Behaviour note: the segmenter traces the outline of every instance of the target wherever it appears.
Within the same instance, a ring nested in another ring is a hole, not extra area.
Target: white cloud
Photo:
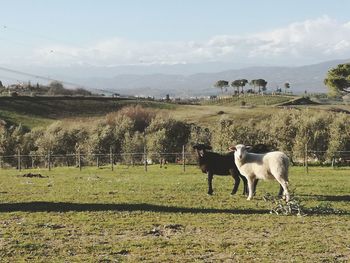
[[[49,46],[36,50],[31,57],[31,62],[35,61],[39,64],[49,65],[90,64],[103,66],[114,65],[139,64],[161,64],[196,63],[212,61],[251,62],[268,64],[270,62],[281,64],[295,63],[300,64],[336,58],[350,58],[350,22],[342,23],[327,16],[324,16],[316,19],[293,23],[286,27],[270,31],[247,35],[226,35],[214,36],[206,41],[151,42],[139,42],[117,38],[103,40],[91,45],[83,47],[75,47],[59,45]]]

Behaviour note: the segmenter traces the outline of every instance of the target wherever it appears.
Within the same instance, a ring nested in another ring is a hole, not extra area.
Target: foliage
[[[214,85],[214,87],[221,89],[222,92],[222,94],[224,90],[227,91],[227,89],[229,86],[229,82],[225,80],[221,80],[217,81]]]
[[[346,63],[348,64],[340,64],[335,68],[331,68],[328,72],[326,78],[324,79],[324,83],[330,90],[331,94],[348,93],[350,92],[350,63]]]
[[[32,85],[30,82],[22,84],[13,84],[6,87],[0,85],[0,94],[16,94],[21,96],[25,95],[26,96],[47,95],[54,96],[61,95],[72,96],[76,95],[81,96],[89,96],[94,95],[89,91],[80,87],[73,89],[69,89],[65,88],[61,82],[57,81],[53,81],[46,85],[40,85],[37,83],[36,85]]]
[[[350,114],[322,111],[291,109],[281,109],[270,115],[259,116],[255,118],[238,119],[229,117],[226,113],[220,115],[220,121],[205,127],[172,118],[159,112],[137,106],[123,108],[115,113],[106,115],[105,118],[88,123],[79,122],[69,123],[62,121],[55,122],[45,128],[37,128],[29,131],[22,126],[0,125],[0,155],[15,155],[19,149],[23,155],[47,155],[49,151],[53,154],[74,154],[78,152],[92,154],[104,154],[109,153],[111,149],[117,155],[124,152],[143,152],[143,146],[147,145],[147,151],[155,153],[151,158],[159,159],[161,153],[181,153],[184,144],[187,152],[193,152],[191,146],[195,143],[202,143],[211,144],[216,151],[226,152],[228,148],[234,144],[241,143],[252,145],[262,143],[287,153],[293,162],[305,162],[305,150],[309,151],[308,158],[321,163],[330,163],[334,157],[338,159],[342,157],[338,151],[350,151]],[[175,161],[176,155],[168,155],[168,160]],[[132,163],[132,159],[123,157],[125,161]]]
[[[258,93],[260,93],[262,88],[262,90],[266,90],[267,82],[266,80],[262,79],[254,79],[250,81],[250,86],[251,84],[254,88],[254,92],[255,90],[255,88],[258,87],[259,89]]]
[[[235,80],[231,82],[231,86],[237,88],[237,91],[234,93],[238,94],[240,93],[239,88],[241,88],[241,93],[244,93],[244,89],[243,91],[244,86],[248,83],[248,80],[244,79],[238,79],[236,80]]]
[[[164,118],[161,116],[157,116],[151,123],[146,130],[147,138],[147,146],[148,150],[154,152],[158,153],[162,152],[169,153],[178,153],[182,151],[182,147],[187,144],[189,139],[191,130],[189,125],[181,121],[176,120],[171,118]],[[174,159],[173,157],[168,159]]]
[[[287,93],[287,89],[290,89],[290,84],[291,83],[288,82],[284,83],[285,93]]]
[[[122,109],[115,113],[111,113],[107,115],[107,122],[112,122],[115,124],[117,123],[115,121],[113,122],[113,118],[117,117],[115,116],[120,116],[129,118],[133,123],[134,128],[133,129],[134,131],[143,132],[145,131],[146,127],[148,127],[157,114],[157,110],[145,108],[140,105],[130,105],[132,106],[127,106],[122,108]]]
[[[327,152],[327,156],[330,160],[334,157],[342,157],[336,154],[337,151],[346,151],[350,149],[350,119],[348,115],[344,113],[340,113],[342,114],[337,114],[333,116],[333,120],[329,125],[328,130],[329,128],[328,140],[329,142]]]
[[[124,162],[133,164],[136,162],[141,162],[142,158],[143,158],[142,154],[136,155],[133,154],[136,153],[143,153],[144,149],[145,139],[143,134],[137,131],[133,134],[130,134],[130,132],[126,132],[124,136],[124,139],[122,145],[121,152],[123,153],[122,158]]]
[[[279,197],[274,196],[269,193],[266,193],[264,197],[263,196],[264,201],[270,203],[270,212],[271,214],[282,215],[293,215],[302,216],[306,215],[306,210],[304,206],[302,205],[302,201],[296,195],[295,197],[294,190],[293,192],[290,199],[288,203],[286,203],[284,199],[282,199]]]

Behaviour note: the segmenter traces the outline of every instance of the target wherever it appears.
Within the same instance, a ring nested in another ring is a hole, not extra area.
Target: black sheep
[[[203,173],[207,173],[208,177],[208,194],[211,195],[213,194],[212,181],[214,174],[217,175],[224,176],[231,175],[234,180],[234,185],[231,194],[233,195],[237,192],[240,182],[240,178],[243,180],[244,186],[243,194],[247,194],[248,191],[247,186],[247,179],[239,173],[234,161],[234,157],[233,153],[225,154],[220,154],[213,152],[207,150],[212,150],[212,147],[204,144],[197,144],[192,147],[197,151],[199,159],[199,166]]]
[[[213,190],[212,185],[213,175],[226,176],[231,175],[234,180],[234,185],[232,190],[231,195],[234,195],[237,191],[240,183],[240,179],[242,179],[244,185],[243,194],[247,195],[248,193],[247,179],[242,175],[240,173],[234,161],[234,153],[222,154],[211,152],[212,148],[211,146],[203,144],[197,144],[192,147],[197,151],[199,159],[199,166],[203,173],[207,173],[208,177],[208,194],[212,196]],[[265,153],[273,150],[274,149],[264,144],[256,144],[248,151],[254,153]],[[258,180],[256,180],[254,184],[254,193],[255,193]],[[283,191],[283,187],[280,187],[279,195],[282,195]]]

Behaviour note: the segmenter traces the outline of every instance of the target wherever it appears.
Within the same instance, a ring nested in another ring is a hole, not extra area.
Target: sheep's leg
[[[253,194],[255,197],[256,192],[256,188],[259,180],[257,179],[255,179],[254,182],[254,187]]]
[[[279,190],[278,197],[282,197],[283,195],[284,190],[283,189],[282,185],[280,183],[280,189]]]
[[[213,193],[212,183],[213,177],[213,173],[209,172],[208,173],[208,179],[207,177],[208,183],[208,195],[212,195]]]
[[[248,188],[246,176],[245,178],[243,175],[239,174],[240,179],[242,179],[244,187],[243,185],[243,191],[242,195],[248,195]],[[238,191],[238,187],[237,185],[237,189]]]
[[[284,194],[286,198],[286,202],[289,202],[290,198],[290,195],[288,189],[288,182],[281,178],[276,178],[276,179],[280,184],[283,189]]]
[[[249,192],[247,200],[251,200],[253,198],[254,186],[254,180],[252,178],[248,177],[247,179],[248,183],[248,188]]]
[[[232,176],[234,180],[234,184],[233,189],[231,193],[231,195],[237,194],[236,193],[237,191],[240,183],[240,179],[239,176],[233,173],[231,173]]]
[[[241,178],[243,182],[244,185],[243,190],[243,195],[248,195],[248,185],[246,177],[242,176],[241,177]]]

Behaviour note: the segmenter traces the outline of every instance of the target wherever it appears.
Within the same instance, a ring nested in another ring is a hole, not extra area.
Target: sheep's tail
[[[282,157],[283,169],[284,170],[283,173],[285,174],[285,178],[287,185],[289,181],[288,179],[289,167],[290,162],[288,157],[286,156],[285,155],[283,159]]]

